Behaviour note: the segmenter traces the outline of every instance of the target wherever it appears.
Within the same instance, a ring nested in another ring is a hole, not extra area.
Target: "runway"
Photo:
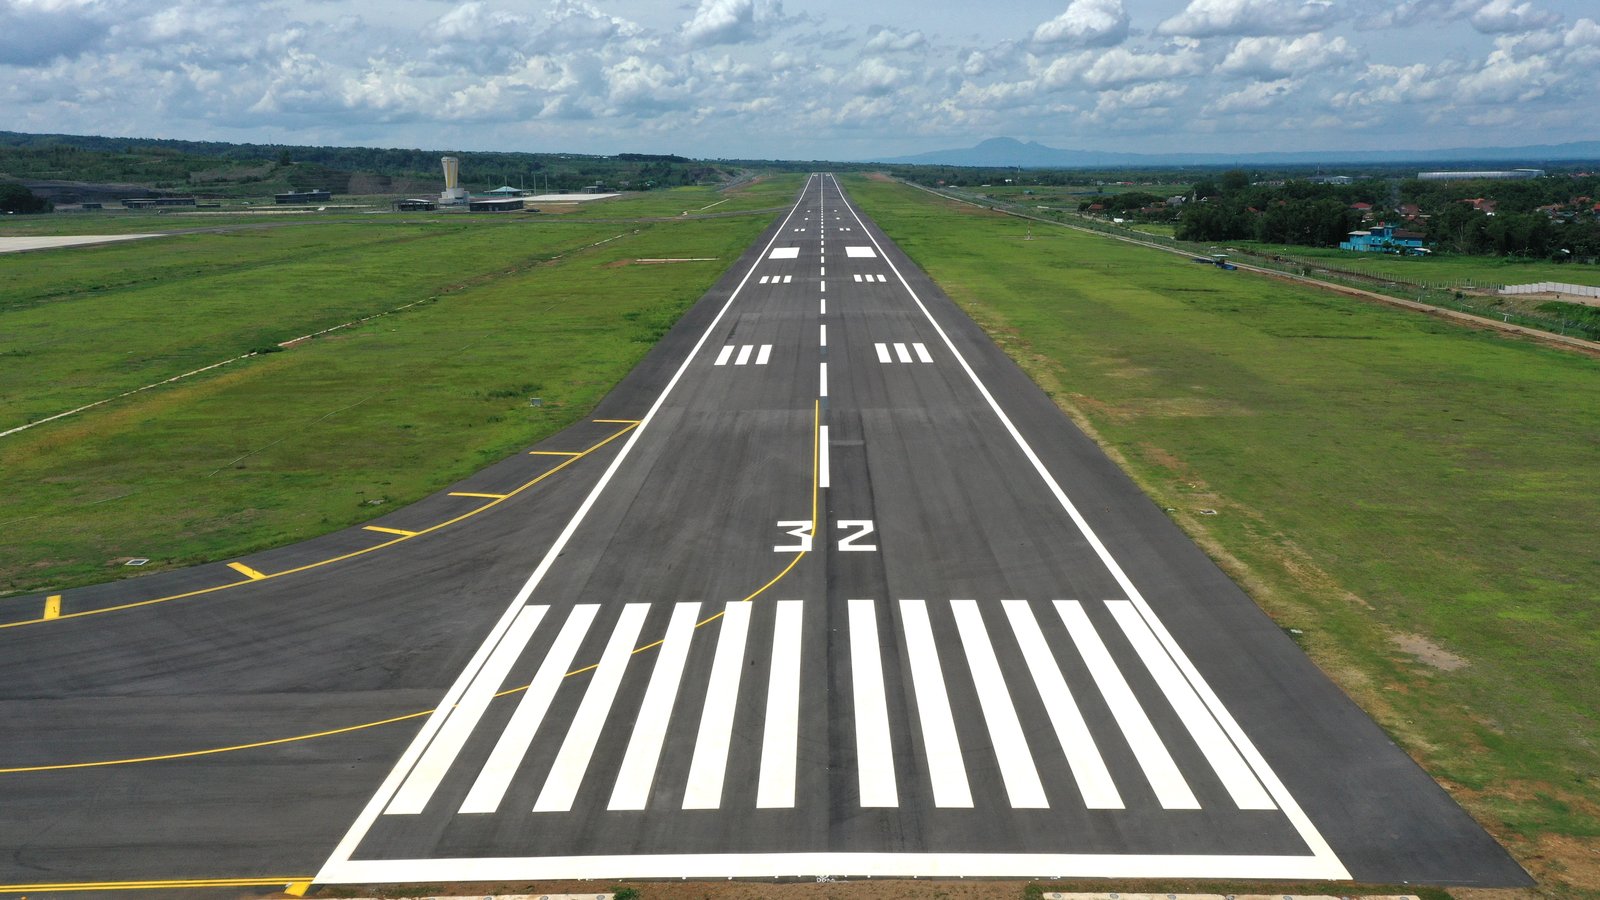
[[[23,725],[0,737],[0,775],[0,840],[20,850],[0,865],[0,881],[306,874],[321,883],[617,878],[879,876],[1273,878],[1488,885],[1527,885],[1524,872],[1418,768],[852,204],[831,175],[821,175],[584,424],[372,525],[239,561],[70,593],[0,603],[0,713]],[[63,761],[158,756],[331,732],[223,753],[90,768],[59,768]]]

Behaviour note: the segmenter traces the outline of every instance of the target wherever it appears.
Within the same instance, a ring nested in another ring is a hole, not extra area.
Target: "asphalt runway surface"
[[[864,876],[1281,878],[1494,886],[1530,883],[1516,863],[1330,681],[845,195],[832,176],[821,175],[584,423],[370,525],[230,562],[0,605],[0,892],[7,886],[218,879],[354,883],[498,880]]]

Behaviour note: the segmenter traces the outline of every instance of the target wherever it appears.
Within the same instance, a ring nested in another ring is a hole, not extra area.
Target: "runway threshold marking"
[[[452,518],[415,532],[405,532],[368,525],[368,530],[392,532],[396,537],[376,545],[256,578],[247,577],[243,580],[151,599],[57,615],[0,624],[0,630],[38,624],[49,621],[62,621],[138,608],[211,594],[243,585],[284,577],[344,561],[393,546],[416,537],[427,535],[480,514],[538,484],[583,458],[595,452],[638,427],[640,420],[622,419],[593,419],[595,423],[626,426],[585,450],[567,458],[563,462],[504,494],[480,494],[468,492],[452,492],[451,496],[471,496],[482,497],[491,501]]]

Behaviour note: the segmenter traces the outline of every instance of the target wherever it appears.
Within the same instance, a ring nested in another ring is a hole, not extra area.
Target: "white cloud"
[[[781,3],[776,0],[701,0],[692,18],[683,24],[680,32],[691,46],[709,46],[718,44],[741,43],[759,40],[769,34],[770,26],[782,20]]]
[[[900,31],[890,28],[876,28],[868,39],[865,48],[868,52],[904,52],[924,47],[927,42],[926,36],[920,30]]]
[[[1032,41],[1037,44],[1046,45],[1062,44],[1075,47],[1116,45],[1124,41],[1129,33],[1129,19],[1121,0],[1071,0],[1066,10],[1056,17],[1037,26],[1032,35]]]
[[[1229,74],[1272,79],[1291,75],[1308,73],[1345,65],[1356,60],[1357,53],[1342,36],[1328,39],[1320,32],[1292,39],[1277,37],[1246,37],[1239,40],[1218,67],[1219,71]]]
[[[1260,113],[1273,109],[1295,95],[1301,84],[1301,80],[1284,78],[1276,80],[1254,82],[1238,90],[1220,97],[1206,108],[1206,113],[1214,115],[1224,115],[1240,113]]]
[[[1161,34],[1197,37],[1286,34],[1300,34],[1321,29],[1335,23],[1339,13],[1332,0],[1191,0],[1183,12],[1158,24],[1156,31]]]
[[[1469,16],[1469,20],[1474,27],[1485,33],[1520,32],[1555,26],[1562,18],[1557,14],[1537,9],[1531,2],[1516,3],[1511,0],[1489,0]]]
[[[1171,79],[1200,73],[1205,67],[1203,58],[1197,53],[1187,50],[1141,54],[1122,48],[1115,48],[1097,56],[1081,75],[1082,83],[1099,90],[1118,89],[1142,82]]]

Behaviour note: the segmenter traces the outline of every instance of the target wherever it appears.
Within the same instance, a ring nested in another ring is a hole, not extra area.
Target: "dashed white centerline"
[[[829,456],[829,426],[823,425],[818,427],[818,483],[820,488],[829,488],[831,478]]]
[[[827,329],[825,324],[819,325],[819,342],[821,347],[827,347]]]
[[[819,363],[819,397],[828,397],[827,362]]]

